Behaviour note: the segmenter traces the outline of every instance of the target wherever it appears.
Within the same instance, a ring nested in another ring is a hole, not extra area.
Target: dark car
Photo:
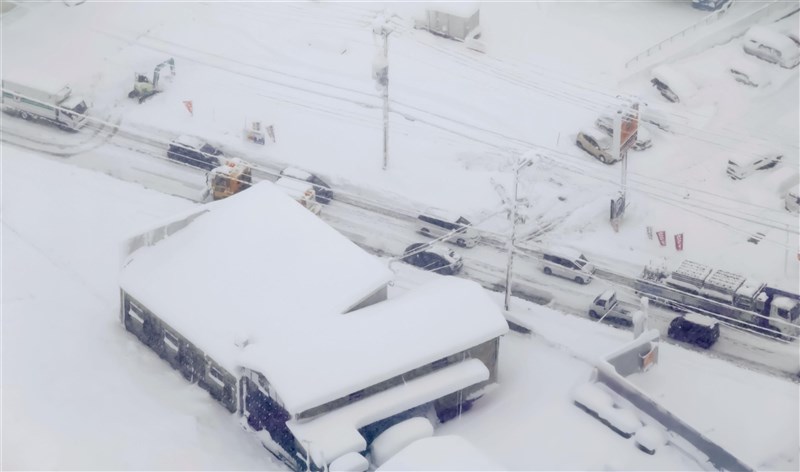
[[[328,184],[317,176],[306,171],[293,167],[287,167],[280,172],[281,176],[283,176],[300,180],[313,184],[316,195],[316,201],[322,204],[328,204],[333,198],[333,192]]]
[[[431,271],[447,275],[453,275],[458,273],[461,269],[463,265],[462,257],[452,250],[438,244],[429,245],[425,243],[414,243],[407,247],[404,252],[403,261],[409,264]]]
[[[669,337],[676,340],[693,344],[705,349],[710,348],[717,340],[720,334],[720,330],[718,321],[703,315],[690,312],[677,317],[673,319],[669,326],[668,333]]]
[[[194,167],[209,171],[221,165],[220,158],[224,156],[222,151],[195,137],[183,135],[177,138],[171,142],[167,154],[168,158],[188,165]]]

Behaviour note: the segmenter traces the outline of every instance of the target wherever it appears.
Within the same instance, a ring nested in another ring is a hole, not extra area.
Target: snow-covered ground
[[[119,241],[149,223],[188,206],[190,202],[98,176],[75,167],[44,161],[9,144],[23,137],[54,159],[95,170],[169,194],[197,200],[204,187],[204,174],[164,160],[168,141],[182,132],[202,136],[226,150],[272,170],[289,163],[315,171],[329,180],[340,196],[409,213],[434,205],[466,214],[488,232],[509,233],[502,201],[513,184],[512,166],[521,154],[534,149],[544,159],[520,174],[520,194],[530,202],[520,234],[538,233],[530,245],[572,244],[607,266],[633,274],[654,257],[676,262],[685,257],[798,290],[798,218],[784,210],[776,172],[798,167],[798,69],[784,70],[742,54],[738,39],[673,64],[700,87],[692,102],[669,106],[641,76],[619,84],[615,72],[632,55],[704,17],[685,1],[668,2],[534,3],[485,2],[480,12],[486,55],[410,26],[422,3],[86,3],[69,8],[63,2],[2,4],[2,70],[68,82],[92,102],[92,117],[120,125],[118,133],[85,129],[74,136],[2,114],[3,271],[3,468],[277,468],[232,419],[115,324]],[[650,459],[568,403],[569,390],[587,378],[590,368],[574,350],[600,356],[630,334],[556,316],[566,326],[530,340],[512,335],[503,340],[503,385],[461,419],[444,426],[480,445],[498,463],[513,469],[683,469],[697,467],[669,451]],[[731,425],[716,439],[758,468],[798,469],[797,387],[665,345],[662,376],[641,383],[665,393],[663,401],[718,435],[727,420],[747,430],[764,431],[762,443],[747,444]],[[672,112],[672,132],[652,129],[654,147],[629,154],[629,205],[619,234],[608,225],[608,201],[618,191],[619,166],[606,167],[574,147],[575,132],[613,104],[621,91]],[[381,102],[370,74],[378,43],[371,26],[379,12],[388,13],[396,29],[390,36],[390,150],[388,171],[381,170]],[[785,149],[780,167],[733,183],[724,173],[729,155],[752,138],[765,139]],[[164,82],[165,90],[141,105],[127,98],[134,72],[147,72],[170,56],[177,61],[177,76]],[[728,388],[721,379],[708,389],[727,393],[707,411],[686,407],[699,396],[674,397],[682,381],[704,385],[717,373],[733,382]],[[750,61],[770,78],[770,84],[753,90],[728,77],[726,65],[739,58]],[[255,118],[274,125],[276,141],[260,147],[243,139],[244,120]],[[646,238],[646,227],[685,235],[682,253]],[[399,227],[400,239],[361,241],[396,254],[412,232]],[[425,275],[402,269],[398,290]],[[796,15],[784,20],[781,28],[798,31]],[[765,393],[745,387],[779,382]],[[757,246],[746,240],[757,231],[766,234]],[[357,237],[370,237],[367,214]],[[516,264],[521,273],[540,270]],[[487,254],[477,247],[469,257]],[[191,99],[193,115],[183,106]]]
[[[194,204],[6,146],[3,158],[3,411],[3,469],[281,469],[236,420],[203,391],[188,382],[118,324],[119,243],[123,238]],[[571,404],[571,390],[589,380],[593,362],[631,338],[628,333],[515,300],[515,315],[534,327],[534,335],[509,334],[501,342],[500,384],[460,418],[442,425],[440,433],[464,436],[498,464],[511,470],[553,469],[700,470],[707,468],[671,445],[663,448],[654,456],[647,455]],[[633,380],[657,399],[758,469],[792,470],[798,467],[798,386],[675,346],[661,345],[660,366]],[[437,275],[393,263],[399,277],[392,297]],[[759,431],[757,443],[741,430]]]

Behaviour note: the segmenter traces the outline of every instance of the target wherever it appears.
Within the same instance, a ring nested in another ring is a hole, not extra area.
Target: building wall
[[[237,378],[218,364],[211,358],[159,318],[146,307],[122,290],[121,293],[122,321],[126,329],[138,337],[141,341],[182,374],[185,379],[191,382],[195,382],[232,413],[238,408]]]
[[[307,419],[337,409],[343,406],[374,394],[384,391],[413,379],[430,373],[452,364],[474,358],[480,359],[489,370],[490,376],[488,380],[469,388],[469,393],[497,380],[497,368],[499,348],[499,338],[495,338],[486,342],[463,351],[458,352],[429,364],[425,365],[348,395],[302,412],[297,415],[297,419]],[[443,403],[450,406],[452,401]]]

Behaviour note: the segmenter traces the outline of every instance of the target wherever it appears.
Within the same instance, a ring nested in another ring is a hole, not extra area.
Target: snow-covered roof
[[[573,248],[561,246],[554,246],[549,248],[543,249],[543,255],[551,255],[571,260],[586,259],[581,252]]]
[[[442,278],[394,299],[344,314],[388,282],[393,274],[384,265],[289,198],[272,183],[262,182],[245,192],[208,205],[210,211],[197,217],[185,228],[151,246],[133,252],[121,274],[121,287],[173,328],[233,373],[239,365],[264,373],[289,412],[295,414],[349,394],[505,334],[508,327],[497,306],[477,283],[456,278]]]
[[[436,436],[415,441],[390,459],[376,470],[381,472],[394,471],[499,471],[505,469],[490,458],[481,450],[467,440],[459,436],[449,435],[445,436]]]
[[[673,273],[673,275],[681,276],[692,280],[696,280],[701,282],[705,280],[711,272],[711,268],[703,264],[688,260],[683,260],[680,265]]]
[[[687,76],[668,65],[661,65],[653,69],[651,73],[653,77],[665,84],[682,99],[686,99],[689,98],[697,93],[697,88]]]
[[[479,11],[479,2],[462,2],[436,2],[427,6],[428,10],[436,11],[463,18],[468,18]]]
[[[460,215],[453,211],[435,207],[426,207],[421,213],[421,215],[425,215],[431,217],[447,222],[452,223],[456,223],[459,219],[463,218],[469,221],[469,219]]]
[[[303,180],[308,180],[311,178],[311,174],[308,172],[295,167],[287,167],[280,171],[281,175],[298,179]]]
[[[206,144],[204,141],[197,137],[188,135],[181,135],[173,140],[173,143],[183,146],[199,150]]]
[[[308,421],[289,420],[286,424],[300,443],[310,445],[309,453],[317,464],[323,464],[325,460],[331,460],[350,452],[363,451],[367,445],[365,439],[357,429],[478,383],[488,380],[490,373],[486,366],[478,359],[468,359],[423,376],[412,379],[402,384],[349,404]],[[325,386],[320,382],[310,387]]]
[[[477,283],[453,277],[442,277],[401,296],[342,315],[329,312],[294,317],[283,321],[280,330],[266,334],[259,341],[247,346],[240,359],[243,365],[261,371],[275,387],[289,413],[298,413],[336,399],[490,340],[507,332],[508,326],[498,307]],[[308,343],[297,343],[302,338],[310,339]],[[298,375],[299,371],[313,373],[313,375]]]
[[[696,313],[692,312],[688,312],[682,315],[686,320],[698,325],[709,327],[713,327],[718,324],[718,321],[710,317]]]
[[[720,269],[715,269],[705,281],[706,286],[707,286],[723,293],[733,294],[741,286],[745,280],[744,276]]]
[[[423,250],[438,255],[441,257],[451,261],[457,261],[462,259],[462,256],[452,249],[445,246],[441,244],[432,244]]]
[[[262,182],[245,192],[207,205],[209,211],[199,216],[185,228],[149,247],[141,248],[131,254],[120,276],[120,287],[228,369],[238,365],[239,349],[235,347],[234,340],[245,338],[254,346],[274,337],[281,340],[271,355],[290,365],[292,360],[282,348],[288,344],[295,344],[294,352],[303,348],[316,318],[345,312],[388,283],[393,274],[380,261],[367,253],[290,198],[272,183]],[[284,325],[293,326],[294,338],[286,339],[273,330]]]
[[[772,306],[788,311],[792,310],[798,303],[798,302],[787,297],[779,296],[773,298],[772,302]]]

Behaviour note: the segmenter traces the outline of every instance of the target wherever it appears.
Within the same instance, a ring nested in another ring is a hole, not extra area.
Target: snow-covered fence
[[[626,379],[627,375],[640,371],[637,367],[642,352],[654,339],[651,331],[608,356],[605,360],[595,363],[594,381],[605,385],[614,392],[670,431],[689,442],[698,450],[707,456],[709,461],[719,470],[740,471],[753,471],[754,469],[705,436],[679,417],[663,407],[641,390]]]
[[[628,69],[639,63],[644,59],[660,52],[674,43],[681,40],[693,34],[700,29],[707,25],[715,22],[727,13],[734,2],[730,1],[722,8],[707,15],[700,21],[678,32],[650,47],[640,53],[625,63],[625,68]]]

